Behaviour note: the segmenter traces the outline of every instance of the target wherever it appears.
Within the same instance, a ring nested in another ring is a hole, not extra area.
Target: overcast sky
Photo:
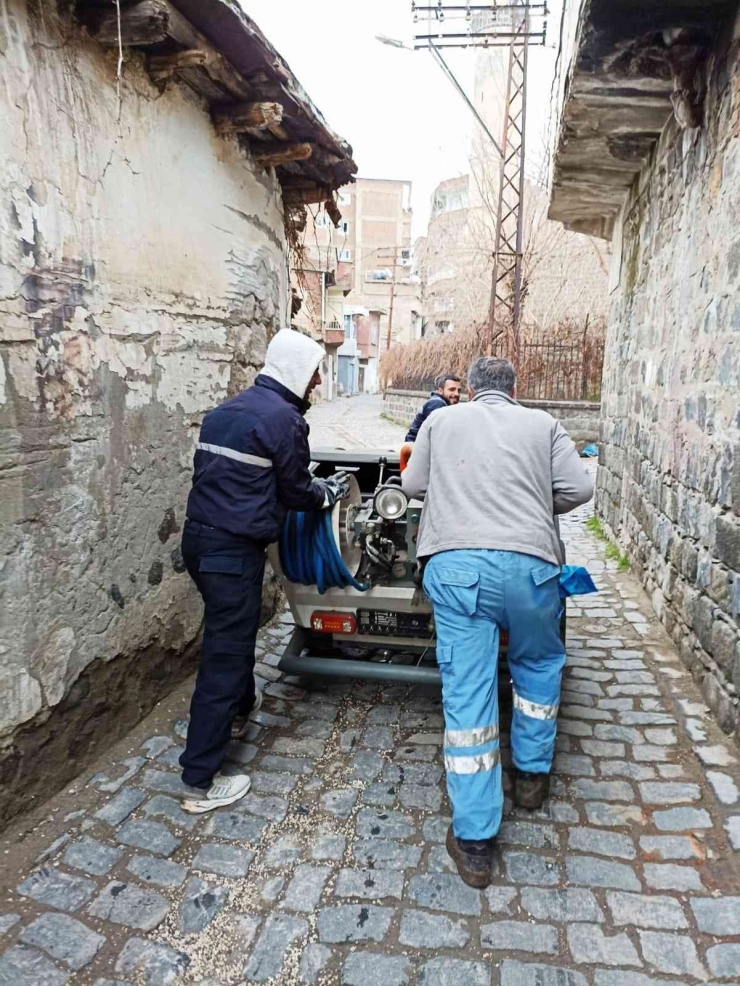
[[[384,46],[374,39],[379,34],[412,43],[413,27],[409,0],[241,0],[242,4],[286,60],[332,128],[352,145],[361,177],[405,179],[413,181],[414,236],[425,233],[433,189],[441,180],[467,173],[472,114],[428,51],[405,51]],[[544,128],[555,54],[554,50],[538,48],[532,50],[528,134]],[[444,53],[451,68],[471,97],[473,90],[474,54],[472,50],[455,50]],[[557,18],[551,15],[548,40],[551,45],[557,42]],[[539,141],[531,139],[533,149]]]

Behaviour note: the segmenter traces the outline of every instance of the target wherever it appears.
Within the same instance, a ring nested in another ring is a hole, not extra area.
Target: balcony
[[[328,346],[341,346],[345,339],[344,331],[341,325],[337,321],[333,321],[323,326],[321,335],[323,343]]]

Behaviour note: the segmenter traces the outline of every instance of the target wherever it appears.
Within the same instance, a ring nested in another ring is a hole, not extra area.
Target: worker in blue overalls
[[[512,757],[515,769],[514,798],[519,807],[539,808],[548,793],[565,650],[558,633],[561,608],[558,580],[562,560],[553,515],[567,512],[591,499],[593,487],[570,438],[559,423],[544,411],[525,408],[515,401],[516,376],[511,362],[486,356],[473,364],[468,375],[469,403],[437,410],[421,427],[401,485],[409,496],[425,495],[418,542],[418,556],[427,560],[423,585],[433,604],[445,720],[444,758],[453,817],[446,844],[463,880],[473,886],[486,887],[492,878],[493,842],[501,821],[503,798],[499,745],[497,673],[500,631],[509,632],[508,660],[513,683]]]
[[[347,475],[340,472],[325,480],[311,478],[308,428],[304,419],[312,390],[320,383],[319,364],[325,354],[322,346],[297,331],[283,328],[268,345],[265,365],[252,386],[205,414],[195,452],[193,477],[182,541],[182,554],[188,571],[203,598],[205,608],[202,653],[191,705],[185,752],[180,757],[186,811],[197,814],[234,803],[246,795],[251,785],[248,775],[221,775],[220,769],[230,739],[245,735],[248,715],[260,707],[261,697],[254,682],[255,642],[259,624],[266,545],[276,541],[287,510],[309,511],[331,506],[348,493]]]

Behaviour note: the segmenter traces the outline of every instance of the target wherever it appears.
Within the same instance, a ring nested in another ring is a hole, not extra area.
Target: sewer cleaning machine
[[[281,577],[296,627],[278,666],[286,673],[439,684],[432,607],[421,586],[422,572],[415,552],[424,499],[409,499],[399,486],[403,451],[316,449],[312,451],[312,473],[319,478],[327,478],[340,469],[351,474],[349,495],[331,509],[307,514],[289,512],[279,543],[269,549],[270,562]],[[505,671],[506,633],[500,644]],[[563,616],[561,635],[566,630]]]

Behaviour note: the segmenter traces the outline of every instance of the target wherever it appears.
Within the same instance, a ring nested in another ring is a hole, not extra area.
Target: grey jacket
[[[525,408],[501,391],[482,391],[470,402],[438,410],[426,420],[420,430],[408,466],[402,477],[403,490],[412,497],[426,491],[417,548],[420,558],[453,549],[498,549],[528,554],[556,564],[562,564],[553,514],[566,513],[591,499],[594,489],[574,444],[558,421],[544,411]]]

